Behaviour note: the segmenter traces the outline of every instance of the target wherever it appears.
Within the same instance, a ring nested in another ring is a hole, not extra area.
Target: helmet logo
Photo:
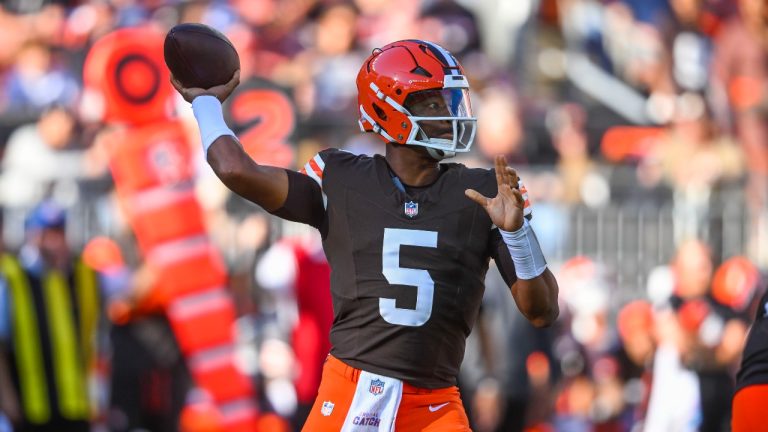
[[[404,214],[410,218],[412,218],[419,214],[418,213],[418,203],[411,201],[410,202],[406,202],[404,205]]]

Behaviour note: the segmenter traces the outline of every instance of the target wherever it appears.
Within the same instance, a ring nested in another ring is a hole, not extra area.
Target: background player
[[[207,158],[214,171],[230,189],[279,217],[312,225],[320,230],[332,272],[331,283],[334,308],[331,355],[326,363],[320,390],[305,430],[350,430],[358,425],[381,425],[399,430],[469,430],[455,384],[465,342],[475,320],[483,293],[483,281],[490,257],[495,258],[521,312],[536,326],[550,325],[558,316],[557,287],[526,217],[517,174],[498,156],[494,171],[469,169],[459,164],[439,164],[440,159],[471,149],[475,124],[470,105],[467,80],[454,56],[429,41],[398,41],[377,50],[364,62],[357,79],[361,129],[379,134],[387,143],[386,156],[358,156],[333,149],[322,151],[306,164],[302,173],[256,164],[243,150],[223,120],[221,104],[240,82],[238,72],[228,84],[208,89],[186,89],[174,80],[174,86],[194,108]]]

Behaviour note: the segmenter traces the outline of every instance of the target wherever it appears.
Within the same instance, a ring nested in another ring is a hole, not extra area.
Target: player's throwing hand
[[[224,102],[239,84],[240,72],[238,68],[234,73],[231,79],[225,84],[215,86],[208,89],[198,88],[184,88],[182,84],[172,75],[171,78],[171,82],[174,87],[182,96],[186,101],[191,103],[197,96],[204,95],[211,95],[217,98],[220,102]]]
[[[513,168],[507,166],[504,156],[495,156],[495,170],[498,189],[497,195],[493,198],[489,198],[472,189],[467,189],[465,192],[466,196],[482,206],[488,213],[492,221],[496,226],[505,231],[516,231],[522,227],[524,215],[524,199],[518,187],[519,179],[516,172]]]

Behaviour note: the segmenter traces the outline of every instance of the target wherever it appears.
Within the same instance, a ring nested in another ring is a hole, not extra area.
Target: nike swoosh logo
[[[431,412],[435,412],[443,408],[444,407],[450,403],[448,402],[442,404],[434,406],[433,405],[429,405],[429,411]]]

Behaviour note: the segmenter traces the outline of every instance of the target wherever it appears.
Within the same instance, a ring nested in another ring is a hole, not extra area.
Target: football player
[[[768,401],[768,291],[766,291],[760,300],[756,311],[755,320],[748,335],[742,356],[741,365],[736,378],[736,388],[732,403],[732,419],[731,424],[733,432],[745,432],[768,431],[768,426],[765,420],[765,408]]]
[[[439,163],[444,159],[470,150],[476,130],[470,103],[468,81],[460,64],[446,49],[425,40],[403,40],[375,50],[362,66],[357,78],[361,130],[379,135],[386,144],[385,155],[359,156],[333,148],[319,152],[299,172],[256,164],[244,151],[223,119],[221,104],[239,83],[238,72],[228,84],[207,89],[184,88],[174,79],[174,86],[193,107],[209,164],[227,187],[278,217],[315,226],[322,234],[324,250],[332,269],[331,279],[334,319],[330,335],[332,349],[326,361],[319,393],[303,430],[312,431],[392,430],[405,431],[469,431],[469,426],[455,382],[464,353],[465,341],[476,319],[484,290],[483,280],[491,257],[496,260],[520,311],[536,326],[549,326],[558,317],[558,289],[527,218],[531,217],[516,173],[499,155],[494,170],[470,169],[455,163]]]

